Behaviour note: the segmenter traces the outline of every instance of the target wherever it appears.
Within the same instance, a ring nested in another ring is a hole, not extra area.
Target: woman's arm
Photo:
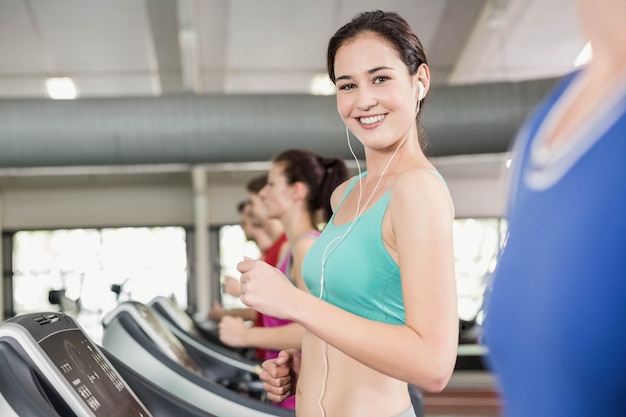
[[[235,317],[240,317],[244,320],[249,321],[255,321],[257,318],[257,312],[250,308],[224,309],[219,302],[215,302],[213,307],[207,314],[207,316],[210,320],[218,322],[222,320],[223,318],[228,316]]]
[[[221,341],[226,344],[233,347],[249,347],[274,350],[282,350],[291,348],[300,349],[304,330],[299,324],[295,323],[288,324],[276,327],[249,327],[241,318],[235,317],[225,317],[220,321],[219,328],[219,336]]]

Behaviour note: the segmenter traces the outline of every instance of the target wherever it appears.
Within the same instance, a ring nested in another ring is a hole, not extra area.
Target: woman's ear
[[[293,192],[293,196],[294,200],[306,200],[308,193],[308,188],[304,182],[298,181],[291,185]]]
[[[430,73],[429,68],[425,63],[419,66],[417,71],[414,77],[415,81],[415,94],[416,100],[420,101],[424,99],[428,93],[430,86]]]

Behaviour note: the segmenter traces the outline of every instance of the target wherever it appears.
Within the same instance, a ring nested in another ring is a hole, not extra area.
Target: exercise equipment
[[[6,417],[176,417],[183,415],[190,417],[216,417],[211,414],[195,407],[165,392],[139,375],[134,373],[90,340],[73,318],[62,313],[46,312],[21,315],[7,320],[0,325],[0,415]],[[132,378],[132,385],[127,382],[126,377]]]
[[[261,363],[251,359],[237,351],[225,346],[220,342],[216,342],[215,337],[208,337],[200,330],[200,326],[182,309],[176,303],[173,299],[162,296],[157,296],[150,301],[148,305],[163,321],[169,329],[189,351],[191,355],[197,358],[200,362],[205,358],[222,362],[251,375],[257,375],[261,369]]]
[[[163,389],[199,408],[207,411],[218,417],[262,417],[275,416],[294,417],[295,413],[254,397],[251,391],[255,391],[254,382],[241,375],[242,370],[230,364],[208,357],[198,360],[197,351],[193,356],[155,312],[150,307],[135,301],[127,301],[119,305],[103,318],[103,347],[121,361]]]

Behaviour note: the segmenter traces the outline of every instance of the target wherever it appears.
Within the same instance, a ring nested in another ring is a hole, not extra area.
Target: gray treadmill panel
[[[66,330],[52,335],[40,342],[42,349],[48,353],[50,359],[79,396],[97,417],[145,417],[149,415],[147,411],[128,390],[122,381],[102,355],[84,335],[81,330]]]
[[[72,410],[78,415],[101,417],[151,417],[150,413],[128,387],[101,352],[88,338],[74,321],[68,316],[56,313],[37,313],[22,315],[9,319],[0,326],[0,339],[18,347],[35,366],[37,370],[55,389]]]

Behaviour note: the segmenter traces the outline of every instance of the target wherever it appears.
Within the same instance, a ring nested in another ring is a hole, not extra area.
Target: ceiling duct
[[[0,168],[187,163],[219,163],[267,161],[275,154],[288,148],[308,148],[323,154],[351,159],[345,137],[345,129],[337,113],[334,96],[284,95],[177,95],[166,95],[156,98],[111,98],[58,101],[43,99],[0,99]],[[424,109],[423,120],[429,139],[429,155],[434,156],[506,152],[523,120],[555,83],[555,79],[522,82],[433,87]],[[363,151],[356,145],[357,154]]]

